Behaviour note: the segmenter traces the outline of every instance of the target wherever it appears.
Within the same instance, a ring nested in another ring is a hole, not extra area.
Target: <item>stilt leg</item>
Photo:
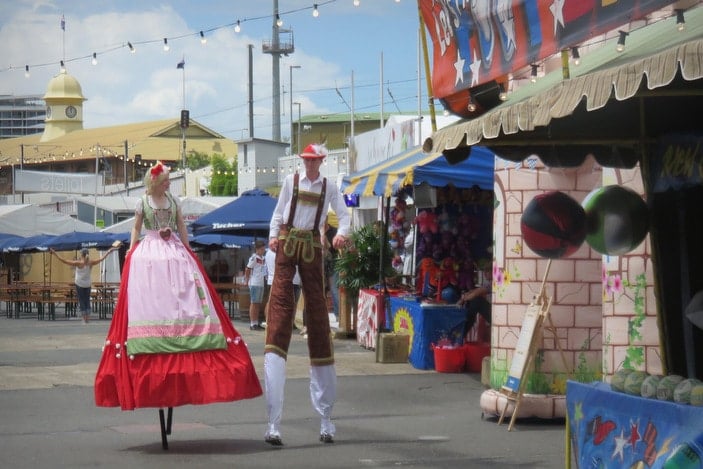
[[[165,419],[164,411],[163,409],[159,409],[159,416],[161,433],[162,443],[162,447],[164,450],[168,450],[168,444],[166,424]]]
[[[171,435],[173,410],[172,406],[168,408],[167,416],[167,420],[166,431],[167,435]]]

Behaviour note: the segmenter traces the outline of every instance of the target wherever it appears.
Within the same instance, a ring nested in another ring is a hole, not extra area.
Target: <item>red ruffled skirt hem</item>
[[[121,407],[123,411],[138,408],[160,408],[234,401],[258,397],[263,394],[259,378],[256,373],[246,344],[234,327],[212,285],[205,274],[206,283],[227,341],[227,349],[165,354],[143,354],[128,356],[124,346],[127,336],[127,290],[129,267],[132,256],[128,255],[125,261],[119,295],[96,375],[94,392],[96,405],[103,407]],[[203,273],[202,265],[192,253]]]

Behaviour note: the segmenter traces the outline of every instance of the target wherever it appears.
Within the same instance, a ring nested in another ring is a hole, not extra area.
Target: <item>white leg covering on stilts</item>
[[[331,436],[335,436],[335,426],[331,421],[331,416],[334,404],[336,400],[336,372],[334,364],[324,366],[310,366],[310,393],[312,404],[314,409],[321,417],[321,421],[320,434],[327,434]]]
[[[285,359],[274,353],[269,352],[264,354],[264,364],[265,386],[267,405],[268,422],[265,436],[280,436],[280,426],[283,409],[285,381],[286,381],[286,363]]]

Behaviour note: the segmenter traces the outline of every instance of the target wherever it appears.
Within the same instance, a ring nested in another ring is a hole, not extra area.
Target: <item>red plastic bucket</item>
[[[435,369],[437,372],[448,373],[458,373],[464,371],[465,367],[465,354],[463,347],[445,348],[433,346],[434,355]]]
[[[482,362],[483,358],[490,355],[490,343],[484,342],[466,342],[462,348],[464,352],[467,371],[472,372],[481,372]]]

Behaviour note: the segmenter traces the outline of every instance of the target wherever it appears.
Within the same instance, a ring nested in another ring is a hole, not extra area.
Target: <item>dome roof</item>
[[[61,98],[67,98],[85,100],[82,94],[82,90],[80,84],[75,78],[63,71],[49,81],[44,99]]]

